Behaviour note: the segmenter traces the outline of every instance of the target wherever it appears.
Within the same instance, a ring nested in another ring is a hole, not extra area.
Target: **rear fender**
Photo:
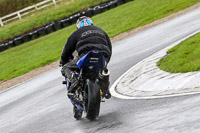
[[[89,52],[80,59],[77,63],[77,64],[80,70],[82,67],[84,70],[88,70],[97,71],[101,70],[106,67],[106,62],[105,57],[104,57],[102,52],[97,50],[93,50]]]

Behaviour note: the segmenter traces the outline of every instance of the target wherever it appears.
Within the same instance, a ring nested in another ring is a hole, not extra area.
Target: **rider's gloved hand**
[[[60,67],[63,66],[63,62],[62,58],[59,62],[59,65]]]
[[[66,62],[61,59],[59,62],[59,66],[62,67],[67,63],[68,62]]]

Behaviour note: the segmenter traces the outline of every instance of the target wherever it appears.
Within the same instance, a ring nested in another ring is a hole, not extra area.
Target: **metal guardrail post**
[[[39,10],[37,6],[38,5],[33,5],[35,6],[35,10]]]
[[[56,1],[54,0],[52,0],[54,5],[56,5]]]
[[[0,25],[3,26],[4,26],[1,18],[0,19]]]
[[[19,18],[20,20],[21,18],[20,12],[19,11],[17,14]]]

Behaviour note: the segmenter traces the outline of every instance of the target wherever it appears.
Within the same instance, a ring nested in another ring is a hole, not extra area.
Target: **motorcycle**
[[[73,108],[74,118],[78,120],[80,120],[82,117],[83,112],[85,112],[86,118],[90,120],[94,120],[98,118],[100,110],[100,103],[103,102],[103,98],[107,98],[107,99],[111,97],[110,93],[108,94],[106,89],[105,91],[102,84],[100,84],[100,80],[102,81],[109,77],[110,72],[109,71],[106,67],[107,64],[102,52],[97,50],[93,50],[89,52],[85,55],[86,56],[81,57],[77,63],[78,69],[72,76],[76,76],[79,82],[79,86],[76,90],[75,95],[79,100],[79,102],[75,103],[69,95],[68,97],[74,106]],[[68,79],[65,79],[64,84],[66,84],[68,91],[70,86],[67,80]]]

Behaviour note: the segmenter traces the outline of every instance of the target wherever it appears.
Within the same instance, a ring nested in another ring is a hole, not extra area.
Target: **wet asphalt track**
[[[16,133],[51,133],[55,132],[62,133],[91,133],[95,132],[99,133],[103,132],[116,133],[130,133],[134,132],[139,133],[150,132],[154,133],[169,132],[200,132],[200,95],[193,95],[160,99],[144,100],[128,100],[118,99],[113,97],[105,102],[101,104],[101,110],[99,120],[91,122],[84,118],[79,121],[74,120],[72,113],[72,106],[66,96],[66,92],[65,87],[61,83],[63,79],[60,74],[60,68],[57,68],[41,75],[29,81],[1,93],[0,94],[0,133],[7,133],[11,132]],[[113,55],[109,67],[111,74],[111,84],[128,69],[143,59],[178,40],[200,29],[200,8],[187,14],[155,27],[137,34],[121,41],[113,45]]]

